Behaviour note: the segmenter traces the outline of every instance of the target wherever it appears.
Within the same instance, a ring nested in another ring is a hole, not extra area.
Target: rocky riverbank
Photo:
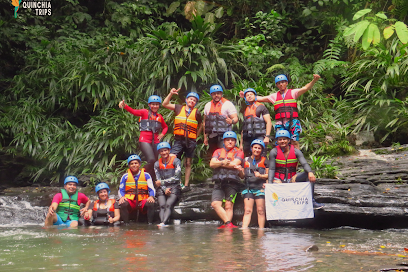
[[[402,146],[395,148],[385,148],[369,150],[360,150],[358,155],[340,157],[333,163],[339,167],[338,179],[319,179],[315,188],[315,197],[318,202],[325,204],[324,209],[316,211],[315,219],[301,220],[294,222],[271,222],[271,224],[290,224],[302,227],[325,228],[344,226],[359,227],[372,229],[395,228],[408,228],[408,204],[405,199],[408,194],[408,146]],[[184,220],[214,220],[218,219],[210,204],[213,184],[209,183],[192,185],[192,190],[184,194],[181,200],[174,210],[173,218]],[[59,191],[59,187],[39,186],[15,187],[4,188],[1,194],[15,197],[17,201],[22,200],[28,201],[34,206],[48,206],[51,202],[52,196]],[[235,207],[235,219],[241,220],[243,213],[243,202],[238,198]],[[94,197],[93,189],[84,187],[81,191]]]

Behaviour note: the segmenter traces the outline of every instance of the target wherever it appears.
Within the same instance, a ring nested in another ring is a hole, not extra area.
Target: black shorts
[[[183,152],[185,153],[185,157],[189,158],[193,158],[194,156],[196,145],[197,145],[196,140],[191,139],[187,139],[187,142],[185,138],[176,138],[174,142],[170,153],[173,154],[177,155],[178,158],[180,158]]]
[[[235,201],[235,199],[240,186],[234,182],[232,183],[217,183],[216,181],[212,194],[212,202],[217,201],[224,201],[222,200],[231,201],[233,204]]]

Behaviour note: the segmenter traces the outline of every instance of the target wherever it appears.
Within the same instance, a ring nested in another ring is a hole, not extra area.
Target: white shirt
[[[226,117],[230,117],[233,114],[237,114],[237,111],[233,103],[229,101],[226,101],[223,105],[222,103],[221,111],[221,115]],[[208,115],[210,111],[212,100],[205,105],[204,112],[205,115]]]

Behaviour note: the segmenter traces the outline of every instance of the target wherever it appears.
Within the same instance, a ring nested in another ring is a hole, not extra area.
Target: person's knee
[[[235,205],[230,201],[226,201],[225,204],[225,210],[228,211],[232,210],[233,209],[233,205]]]
[[[212,208],[216,209],[220,207],[221,207],[221,202],[219,201],[213,201],[211,204]]]
[[[244,213],[246,214],[244,215],[248,215],[252,214],[253,210],[254,209],[250,208],[246,207]]]
[[[191,168],[192,163],[191,165],[191,159],[189,160],[190,159],[186,159],[185,166],[187,168]]]
[[[71,222],[69,227],[77,227],[78,225],[78,221],[73,221]]]
[[[264,216],[265,214],[265,208],[263,207],[258,207],[257,210],[257,214],[261,216]]]

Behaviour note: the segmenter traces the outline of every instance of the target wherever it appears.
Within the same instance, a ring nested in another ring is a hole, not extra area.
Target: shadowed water
[[[349,229],[345,228],[330,230],[310,230],[279,227],[263,231],[256,229],[242,230],[238,229],[228,230],[217,230],[215,223],[201,223],[197,222],[171,226],[163,229],[143,224],[133,224],[124,227],[106,228],[86,228],[70,229],[54,227],[45,229],[40,226],[28,226],[18,227],[4,226],[0,228],[0,271],[34,271],[38,270],[55,271],[68,270],[91,271],[113,270],[120,271],[377,271],[384,267],[394,267],[398,263],[404,262],[404,249],[407,245],[407,230],[394,230],[378,231]],[[305,248],[314,244],[320,248],[318,252],[305,252]]]

